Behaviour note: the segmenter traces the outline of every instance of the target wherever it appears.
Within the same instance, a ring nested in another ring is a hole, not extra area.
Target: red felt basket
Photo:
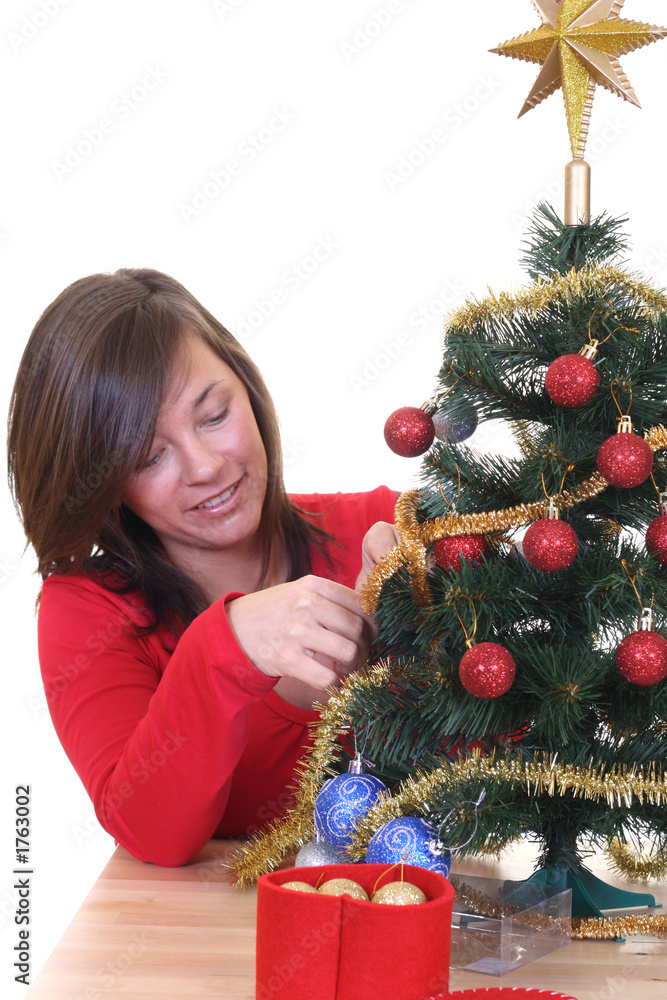
[[[289,869],[262,876],[258,881],[256,1000],[421,1000],[448,988],[451,927],[454,889],[443,875],[405,864],[402,877],[425,892],[427,903],[404,906],[382,905],[357,899],[296,892],[282,887],[283,882],[304,881],[314,886],[332,878],[349,878],[359,883],[370,896],[378,879],[388,872],[389,865],[365,864]],[[396,880],[396,869],[381,884]]]
[[[540,989],[500,987],[492,987],[457,991],[428,998],[428,1000],[576,1000],[576,998],[551,991],[545,991]]]

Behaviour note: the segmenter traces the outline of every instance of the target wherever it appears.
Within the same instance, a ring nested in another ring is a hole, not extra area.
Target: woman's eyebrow
[[[207,385],[199,396],[193,401],[191,408],[192,413],[197,407],[203,403],[210,391],[218,385],[224,384],[225,380],[223,379],[212,381]]]

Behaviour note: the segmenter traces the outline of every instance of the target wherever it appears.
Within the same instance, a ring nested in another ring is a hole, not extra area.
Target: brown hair
[[[207,605],[203,595],[193,580],[166,560],[154,531],[119,499],[130,475],[148,458],[159,408],[179,344],[191,330],[235,372],[247,390],[266,453],[269,475],[259,530],[263,556],[260,587],[265,580],[274,542],[282,546],[289,560],[289,580],[311,571],[310,543],[321,549],[330,536],[308,521],[286,495],[283,483],[281,446],[275,409],[260,372],[238,341],[175,279],[152,269],[122,269],[112,274],[93,274],[71,284],[47,307],[33,330],[20,363],[10,406],[8,445],[10,486],[28,541],[35,549],[42,579],[51,574],[99,573],[108,588],[123,592],[138,589],[146,598],[153,617],[142,633],[153,631],[161,622],[189,624]]]

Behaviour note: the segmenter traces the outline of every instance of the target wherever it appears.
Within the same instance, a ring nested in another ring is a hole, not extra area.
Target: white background
[[[23,347],[39,314],[66,285],[86,274],[126,266],[152,266],[176,276],[243,341],[260,367],[276,402],[284,435],[287,489],[294,491],[363,490],[384,482],[400,490],[415,484],[419,463],[392,456],[382,438],[384,420],[398,405],[419,405],[431,395],[440,363],[443,317],[469,295],[510,289],[525,281],[518,262],[527,212],[543,198],[562,211],[562,173],[570,152],[560,94],[516,122],[516,116],[537,74],[537,66],[491,55],[487,49],[540,23],[528,0],[371,0],[197,0],[119,0],[103,3],[80,0],[4,1],[0,19],[3,154],[0,234],[3,316],[0,386],[4,414]],[[14,983],[13,797],[16,784],[30,783],[33,802],[32,975],[38,972],[113,849],[51,728],[40,683],[33,607],[40,583],[5,487],[0,502],[0,592],[3,630],[2,773],[0,792],[0,988],[7,997],[22,997],[25,989]],[[593,210],[629,216],[632,267],[666,284],[667,236],[664,232],[664,143],[666,42],[621,59],[644,111],[598,90],[587,156],[593,167]],[[664,1],[627,0],[623,16],[656,23],[667,21]],[[503,446],[503,432],[496,427],[479,429],[474,442],[481,449]],[[241,166],[223,190],[221,173],[232,159]]]

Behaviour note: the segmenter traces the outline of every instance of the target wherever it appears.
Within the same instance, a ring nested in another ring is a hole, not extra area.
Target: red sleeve
[[[233,592],[204,611],[183,633],[172,654],[155,635],[139,640],[128,631],[130,619],[137,620],[128,598],[110,592],[84,577],[53,577],[45,580],[40,605],[38,628],[40,662],[50,714],[63,747],[89,793],[101,825],[137,859],[175,867],[189,861],[212,835],[227,804],[231,777],[248,741],[250,706],[270,691],[278,679],[262,674],[239,648],[226,618],[224,601],[241,595]]]

